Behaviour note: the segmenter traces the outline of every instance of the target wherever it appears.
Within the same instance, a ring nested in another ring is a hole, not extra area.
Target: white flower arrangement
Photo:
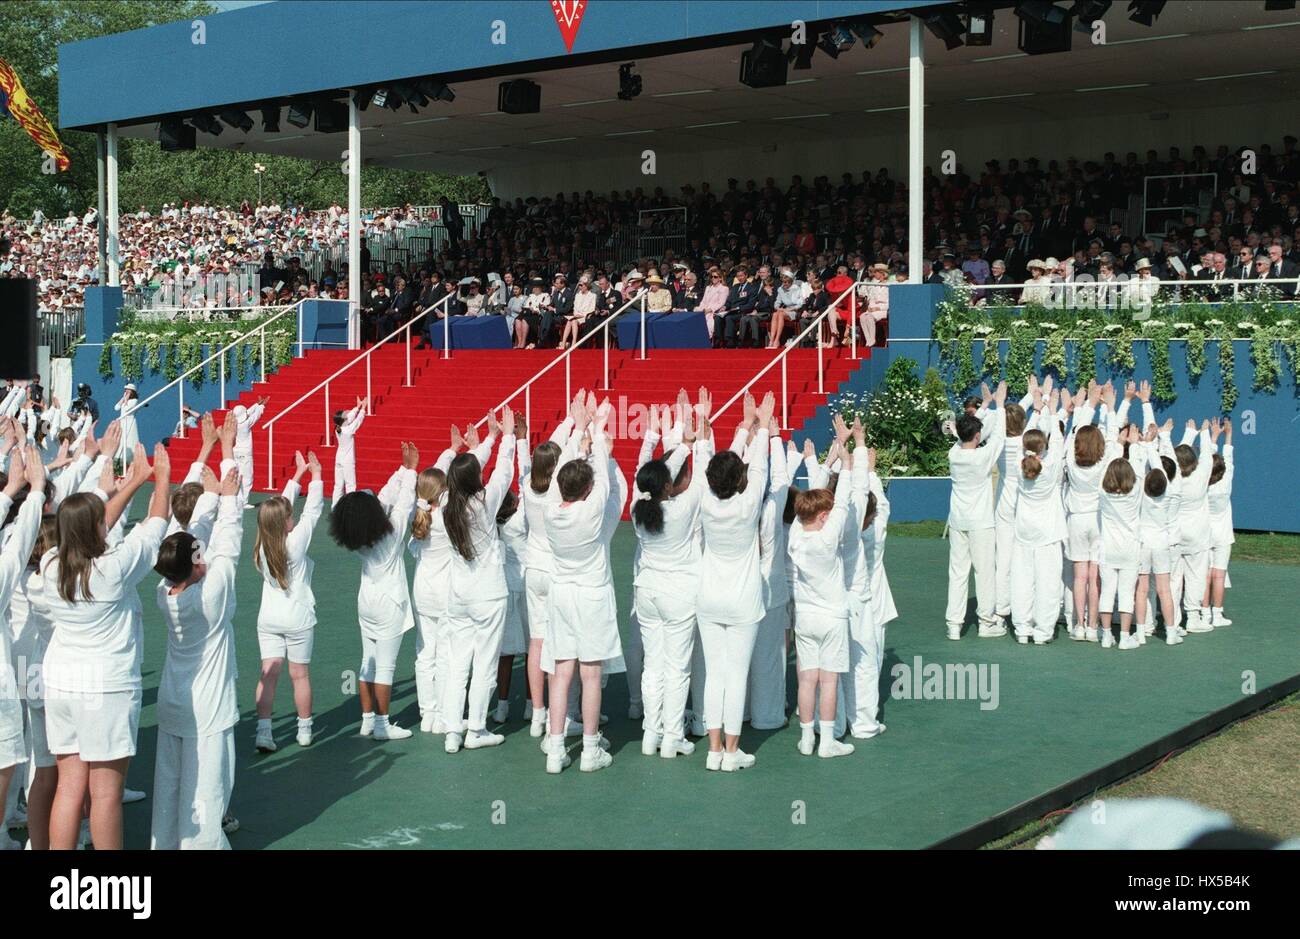
[[[1107,325],[1103,329],[1104,332],[1113,333],[1121,332],[1125,329],[1124,324],[1112,323]]]
[[[981,337],[985,337],[989,335],[993,332],[993,328],[985,325],[973,327],[974,334]]]
[[[1254,330],[1259,328],[1258,324],[1252,321],[1241,321],[1236,324],[1237,328],[1248,331]]]

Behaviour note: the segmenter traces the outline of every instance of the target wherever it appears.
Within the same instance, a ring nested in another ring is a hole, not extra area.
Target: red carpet
[[[444,361],[436,351],[411,351],[412,385],[405,388],[405,349],[393,344],[370,356],[372,411],[356,437],[357,486],[378,490],[400,461],[400,441],[411,440],[421,449],[421,463],[428,466],[449,443],[448,427],[474,423],[559,355],[555,350],[513,351],[463,351]],[[633,352],[610,351],[610,396],[617,412],[619,433],[638,435],[617,440],[615,454],[629,478],[634,470],[646,405],[671,403],[682,386],[695,398],[698,387],[707,386],[719,408],[773,357],[767,350],[652,350],[644,362]],[[326,444],[326,393],[316,392],[273,425],[273,451],[269,451],[267,422],[357,355],[354,351],[332,350],[309,352],[231,403],[249,405],[262,395],[271,398],[255,435],[256,491],[277,491],[292,472],[294,450],[315,450],[324,468],[327,494],[333,485],[333,430]],[[857,362],[839,350],[825,352],[824,393],[818,393],[816,349],[796,349],[788,356],[789,424],[795,434],[870,352],[863,349]],[[561,363],[531,386],[531,445],[543,440],[564,416],[566,366]],[[367,367],[362,362],[330,383],[329,409],[350,408],[367,390]],[[569,366],[572,392],[583,387],[601,392],[602,351],[583,349],[573,355]],[[174,438],[168,443],[175,464],[186,467],[199,450],[198,431],[190,431],[185,439]],[[769,389],[778,395],[777,415],[780,420],[781,365],[776,365],[753,387],[757,398]],[[719,425],[727,438],[742,414],[739,402],[724,415]],[[509,403],[520,413],[526,408],[523,393]],[[270,486],[267,473],[268,452],[272,452]]]

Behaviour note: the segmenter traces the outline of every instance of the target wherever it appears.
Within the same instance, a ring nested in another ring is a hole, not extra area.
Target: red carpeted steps
[[[450,426],[473,423],[558,357],[555,350],[511,351],[462,351],[445,360],[434,350],[411,351],[411,386],[407,387],[405,347],[394,344],[376,351],[369,360],[372,412],[356,437],[357,485],[377,490],[400,460],[400,441],[411,440],[421,449],[421,463],[428,466],[448,444]],[[767,350],[652,350],[644,362],[632,351],[610,350],[610,397],[616,409],[616,456],[629,479],[634,470],[647,405],[673,403],[679,388],[685,387],[694,399],[701,384],[709,388],[718,409],[773,358]],[[317,391],[273,423],[273,447],[268,447],[267,423],[356,356],[354,351],[310,352],[231,403],[250,405],[263,395],[271,399],[254,435],[256,490],[277,491],[292,472],[294,450],[314,450],[323,464],[327,492],[333,487],[333,426],[326,444],[325,392]],[[816,349],[797,349],[787,360],[788,423],[795,432],[859,365],[845,352],[830,349],[824,353],[824,393],[818,393]],[[531,445],[542,441],[562,418],[566,407],[566,367],[562,362],[531,386]],[[601,395],[602,351],[582,349],[570,357],[568,391],[589,387]],[[330,382],[329,409],[350,408],[367,389],[367,369],[364,361]],[[199,432],[191,430],[186,438],[169,441],[173,462],[185,468],[199,450]],[[781,365],[776,365],[753,386],[757,398],[769,389],[777,394],[780,420]],[[742,415],[739,401],[722,416],[719,426],[727,438]],[[510,402],[519,413],[526,407],[522,393]],[[268,452],[272,461],[268,486]]]

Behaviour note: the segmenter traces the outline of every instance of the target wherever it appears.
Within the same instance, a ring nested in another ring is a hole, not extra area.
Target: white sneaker
[[[670,759],[680,755],[692,755],[695,750],[695,744],[680,737],[665,735],[662,740],[659,750],[661,758]]]
[[[722,769],[723,751],[715,751],[709,750],[706,759],[706,770],[711,771],[716,771]]]
[[[1232,620],[1225,617],[1221,608],[1213,608],[1211,614],[1211,625],[1216,628],[1228,626],[1232,625]]]
[[[809,732],[802,732],[799,740],[797,743],[797,748],[800,753],[805,756],[812,756],[816,748],[816,738],[810,730]]]
[[[548,745],[543,748],[546,755],[546,772],[550,774],[557,774],[570,765],[572,761],[564,747],[560,747],[554,750]]]
[[[1169,629],[1166,633],[1166,645],[1174,645],[1181,644],[1184,640],[1181,634],[1175,629]]]
[[[439,724],[437,712],[431,711],[421,715],[420,731],[423,733],[433,733],[435,724]]]
[[[1083,628],[1084,637],[1085,641],[1092,642],[1099,642],[1101,637],[1099,627]]]
[[[1186,629],[1186,633],[1195,633],[1199,634],[1212,632],[1215,628],[1212,622],[1203,617],[1198,615],[1194,620],[1189,613]]]
[[[1025,645],[1029,644],[1030,638],[1028,635],[1017,635],[1016,640],[1018,644]]]
[[[1109,649],[1113,647],[1115,643],[1112,631],[1107,628],[1101,630],[1100,642],[1103,649]]]
[[[313,729],[299,729],[296,736],[296,742],[301,747],[307,747],[311,745],[313,741]]]
[[[961,627],[947,626],[947,638],[950,640],[959,641],[961,638]]]
[[[462,742],[462,738],[460,734],[455,732],[450,732],[445,735],[444,744],[444,749],[446,753],[453,754],[458,753],[461,748]]]
[[[879,735],[885,732],[887,728],[883,723],[876,722],[871,725],[864,725],[862,728],[854,727],[851,735],[857,739],[870,739]]]
[[[1154,621],[1141,624],[1141,632],[1147,637],[1154,635],[1156,627]]]
[[[502,724],[508,722],[509,712],[509,701],[499,699],[494,711],[492,718],[495,723]]]
[[[374,739],[379,740],[396,740],[409,738],[413,733],[409,730],[401,727],[390,721],[381,724],[376,723],[373,732]]]
[[[986,626],[981,624],[978,629],[978,638],[997,638],[1007,636],[1007,629],[1005,626],[996,624],[991,626]]]
[[[599,747],[592,749],[584,747],[580,760],[580,772],[594,772],[606,768],[612,764],[613,758],[606,749]]]
[[[264,753],[274,753],[278,748],[270,731],[258,731],[256,738],[255,747],[257,752]]]
[[[831,758],[850,755],[855,751],[854,745],[842,742],[823,735],[819,743],[818,754],[819,758]]]
[[[1140,628],[1138,628],[1133,631],[1134,640],[1137,646],[1145,645],[1149,635]]]
[[[547,708],[542,708],[533,711],[530,717],[530,736],[535,738],[542,737],[546,734],[547,714]]]
[[[1087,639],[1086,630],[1082,627],[1068,627],[1068,634],[1070,639],[1076,641],[1088,641]]]
[[[753,767],[756,761],[754,756],[738,749],[733,752],[723,751],[720,769],[724,772],[733,772]]]
[[[652,731],[644,731],[641,746],[641,751],[643,755],[652,756],[657,752],[661,744],[661,736]]]
[[[462,720],[459,725],[459,727],[454,729],[445,722],[436,716],[430,727],[430,733],[436,735],[442,735],[451,732],[459,733],[463,735],[466,730],[466,722]]]
[[[629,704],[628,717],[631,720],[639,720],[643,718],[644,714],[644,709],[642,704],[636,703],[638,704]]]
[[[1036,645],[1046,645],[1052,641],[1052,637],[1050,636],[1045,637],[1033,636],[1033,643]]]
[[[363,715],[361,723],[360,736],[372,736],[374,727],[374,714],[369,715]]]
[[[474,731],[466,735],[463,744],[465,749],[477,749],[498,746],[504,742],[504,735],[482,731]]]
[[[1122,651],[1133,650],[1139,647],[1139,643],[1135,636],[1131,634],[1121,634],[1118,643],[1118,649]]]

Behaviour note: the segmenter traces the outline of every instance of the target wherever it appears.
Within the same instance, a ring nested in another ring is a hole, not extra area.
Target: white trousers
[[[759,623],[749,675],[748,709],[751,726],[756,729],[767,730],[781,728],[786,722],[786,681],[787,667],[786,632],[789,616],[787,605],[783,603],[780,607],[768,609],[763,620]]]
[[[468,686],[468,709],[467,730],[474,731],[486,729],[487,715],[497,687],[497,669],[506,613],[507,597],[470,605],[464,613],[449,614],[446,621],[447,643],[450,658],[441,714],[443,722],[455,722],[465,712]]]
[[[712,623],[700,620],[699,629],[706,667],[703,701],[705,727],[709,730],[722,729],[728,736],[739,736],[742,730],[748,675],[758,630],[758,623],[741,625]]]
[[[1135,604],[1136,586],[1138,573],[1136,567],[1124,568],[1102,565],[1099,572],[1100,578],[1100,594],[1098,608],[1099,613],[1111,613],[1117,606],[1120,613],[1133,613]]]
[[[342,495],[356,491],[356,481],[355,460],[347,462],[342,462],[336,459],[334,469],[334,480],[331,498],[331,504],[335,503]]]
[[[240,490],[239,497],[241,506],[247,506],[254,479],[254,465],[253,454],[251,450],[242,450],[236,449],[233,453],[233,459],[237,466],[240,477]]]
[[[1074,612],[1073,589],[1074,563],[1064,557],[1064,552],[1062,548],[1062,562],[1059,576],[1062,582],[1061,593],[1065,624],[1068,629],[1074,627]]]
[[[880,697],[879,686],[884,654],[885,626],[875,622],[870,601],[862,602],[855,599],[851,601],[849,638],[850,672],[841,675],[840,683],[848,725],[855,730],[871,730],[878,722]]]
[[[637,609],[637,596],[639,592],[634,586],[633,591],[633,608],[629,618],[629,627],[627,641],[623,648],[629,697],[629,705],[633,706],[640,705],[644,706],[643,693],[643,671],[646,654]]]
[[[978,620],[980,625],[991,626],[995,620],[995,528],[990,528],[971,531],[949,529],[949,574],[946,622],[949,627],[960,627],[966,620],[969,576],[973,565],[975,574]]]
[[[445,626],[445,617],[432,617],[417,613],[416,617],[417,625],[415,673],[418,705],[421,715],[440,713],[442,689],[445,685],[447,671],[450,663],[449,646],[449,633]]]
[[[396,664],[404,634],[380,640],[371,639],[362,634],[362,659],[358,679],[368,683],[392,686],[394,679]]]
[[[1008,619],[1011,614],[1012,585],[1011,584],[1015,544],[1014,521],[1004,521],[999,519],[995,525],[995,611],[997,616]]]
[[[222,828],[222,820],[228,807],[235,779],[235,744],[234,727],[218,733],[197,737],[177,737],[159,730],[152,797],[153,801],[151,848],[157,850],[195,849],[229,850],[230,846]]]
[[[704,652],[704,646],[697,621],[690,671],[690,696],[691,708],[697,721],[703,722],[704,709],[705,683],[707,668]]]
[[[1209,566],[1209,550],[1202,550],[1195,552],[1181,551],[1173,565],[1173,571],[1171,575],[1171,589],[1175,610],[1181,605],[1189,613],[1201,611],[1204,592]]]
[[[1053,636],[1061,606],[1063,549],[1061,542],[1035,547],[1025,546],[1017,542],[1013,548],[1013,565],[1016,571],[1011,583],[1011,618],[1016,636],[1032,637],[1041,641],[1048,641]]]
[[[636,593],[634,617],[640,642],[644,649],[644,659],[640,680],[640,697],[644,708],[643,731],[680,737],[684,732],[684,715],[690,682],[691,660],[695,645],[695,598],[638,589]],[[631,656],[627,656],[630,689],[632,685]]]

